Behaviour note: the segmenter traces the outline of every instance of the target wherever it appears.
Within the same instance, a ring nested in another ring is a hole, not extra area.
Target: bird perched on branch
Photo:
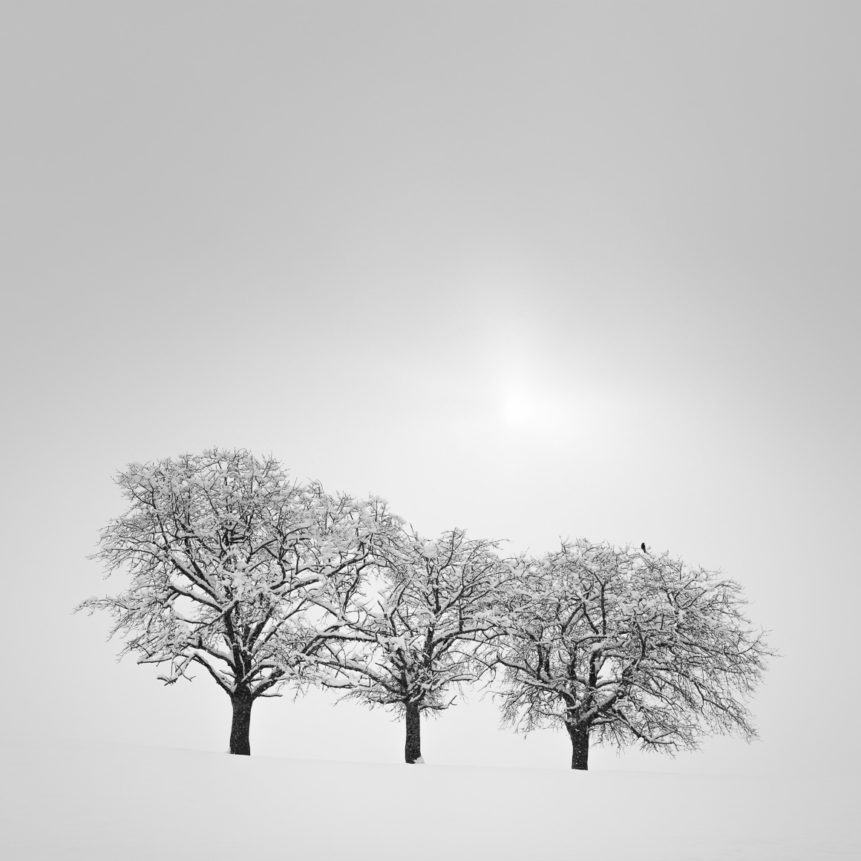
[[[647,552],[647,550],[646,546],[644,542],[642,542],[640,546],[642,551],[645,552]]]

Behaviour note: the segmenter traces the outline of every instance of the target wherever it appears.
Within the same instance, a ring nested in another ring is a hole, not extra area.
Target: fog
[[[251,3],[18,4],[0,27],[2,135],[2,297],[4,621],[0,627],[5,667],[4,736],[17,744],[121,742],[222,752],[227,746],[229,703],[207,678],[164,689],[152,669],[114,660],[120,643],[105,643],[108,619],[71,614],[79,600],[120,587],[92,559],[100,529],[125,506],[111,476],[125,465],[219,445],[273,454],[299,479],[317,478],[332,490],[377,494],[428,535],[453,526],[541,553],[564,537],[639,543],[721,571],[743,583],[753,617],[778,653],[753,704],[760,740],[714,739],[689,756],[594,751],[593,770],[765,773],[856,771],[859,761],[854,645],[860,590],[857,573],[859,386],[859,14],[844,4]],[[252,727],[252,750],[261,755],[397,763],[403,729],[388,716],[314,692],[259,704]],[[569,760],[565,734],[541,732],[524,740],[499,727],[494,702],[473,694],[425,728],[424,755],[431,763],[564,768]]]

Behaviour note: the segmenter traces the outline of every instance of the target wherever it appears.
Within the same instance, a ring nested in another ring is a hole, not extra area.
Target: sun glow
[[[519,393],[509,393],[502,402],[500,412],[505,423],[512,426],[523,426],[528,424],[536,418],[536,407],[534,401],[528,397]]]
[[[497,403],[497,420],[504,427],[520,436],[524,434],[544,438],[555,438],[560,434],[569,433],[571,426],[571,409],[559,392],[535,386],[520,385],[516,387],[509,386],[500,391]]]

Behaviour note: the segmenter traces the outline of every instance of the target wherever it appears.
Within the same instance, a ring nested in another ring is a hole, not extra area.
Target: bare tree
[[[572,743],[572,769],[587,769],[590,740],[618,745],[637,743],[648,749],[676,750],[695,747],[702,732],[739,732],[748,740],[756,735],[745,702],[761,678],[768,651],[761,632],[753,628],[743,613],[744,602],[739,584],[666,555],[656,556],[637,550],[578,541],[521,568],[516,587],[502,592],[496,614],[500,635],[496,643],[496,662],[504,671],[505,684],[501,698],[504,719],[525,731],[541,726],[564,725]]]
[[[452,690],[476,678],[483,668],[474,655],[478,641],[492,626],[484,617],[510,568],[497,554],[496,542],[467,539],[464,530],[452,529],[432,543],[401,527],[376,549],[377,577],[360,595],[350,593],[328,608],[338,619],[341,633],[328,639],[318,658],[324,684],[373,705],[392,707],[404,715],[406,724],[405,761],[410,764],[423,761],[421,750],[421,716],[424,712],[444,710],[456,702]]]
[[[323,632],[310,621],[318,611],[313,599],[336,581],[343,593],[355,587],[368,560],[372,539],[388,516],[381,501],[359,502],[347,496],[330,496],[316,483],[305,486],[290,482],[274,458],[257,459],[246,451],[213,451],[127,467],[116,479],[131,507],[103,530],[98,554],[109,574],[124,570],[130,577],[130,587],[118,596],[87,599],[78,609],[107,610],[114,618],[113,634],[122,634],[126,641],[121,654],[135,654],[139,662],[166,666],[162,679],[167,685],[188,676],[193,666],[203,668],[232,701],[231,754],[250,754],[249,728],[252,705],[260,697],[277,695],[279,686],[297,675],[304,661],[323,642]]]

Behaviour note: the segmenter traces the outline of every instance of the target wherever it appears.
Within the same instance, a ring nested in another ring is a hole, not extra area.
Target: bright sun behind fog
[[[538,418],[535,400],[521,392],[510,392],[504,398],[501,404],[500,412],[503,420],[507,425],[520,427],[533,423]]]
[[[549,392],[529,389],[524,387],[505,392],[499,402],[499,416],[503,425],[513,430],[520,430],[541,435],[557,433],[565,429],[567,412],[561,399]]]
[[[573,417],[571,395],[563,389],[545,384],[521,383],[500,388],[497,399],[496,416],[500,426],[519,436],[537,437],[547,440],[557,440],[561,437],[568,437],[573,429],[572,421]],[[580,401],[585,409],[587,405],[594,412],[593,398],[581,394]]]

